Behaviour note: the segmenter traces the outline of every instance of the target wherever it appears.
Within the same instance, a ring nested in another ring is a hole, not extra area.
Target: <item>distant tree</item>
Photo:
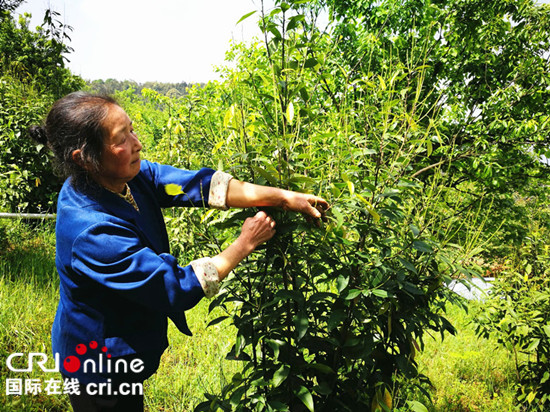
[[[169,95],[172,97],[185,96],[188,92],[188,88],[193,85],[185,82],[175,83],[150,82],[140,83],[130,80],[124,80],[108,79],[106,80],[98,80],[88,81],[88,88],[93,92],[112,95],[116,92],[123,92],[130,89],[134,90],[135,94],[139,96],[143,89],[151,89],[165,96]]]
[[[473,205],[491,197],[494,210],[487,218],[487,225],[506,234],[503,244],[521,243],[526,233],[528,215],[520,216],[511,193],[516,192],[526,197],[532,196],[533,189],[546,183],[550,167],[538,160],[550,153],[550,7],[531,0],[504,0],[492,1],[470,0],[326,0],[336,25],[338,64],[346,70],[347,76],[338,89],[328,91],[335,95],[353,83],[356,102],[369,98],[361,90],[362,79],[387,71],[404,61],[410,62],[408,75],[395,77],[393,86],[404,91],[409,106],[423,111],[419,120],[426,128],[431,117],[443,119],[430,144],[430,155],[418,162],[415,176],[424,181],[440,167],[444,167],[451,187],[463,196],[466,185]],[[450,194],[449,207],[469,210],[451,200],[461,198]],[[418,94],[406,92],[421,82],[423,86]]]
[[[175,88],[171,88],[166,94],[167,97],[174,99],[180,97],[181,97],[182,93],[177,89]]]

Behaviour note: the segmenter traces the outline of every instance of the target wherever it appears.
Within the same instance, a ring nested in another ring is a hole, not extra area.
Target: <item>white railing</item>
[[[49,214],[29,213],[0,213],[0,218],[13,219],[32,219],[36,220],[45,219],[54,219],[56,218],[56,214]]]

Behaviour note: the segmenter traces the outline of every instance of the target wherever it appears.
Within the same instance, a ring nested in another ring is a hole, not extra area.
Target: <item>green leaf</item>
[[[378,76],[378,77],[380,84],[381,89],[384,90],[387,88],[386,84],[383,78],[379,75]]]
[[[433,251],[431,247],[431,246],[424,242],[419,240],[415,240],[413,243],[413,247],[417,250],[424,253],[432,253]]]
[[[220,141],[214,146],[212,150],[212,154],[215,154],[222,146],[224,142],[222,139],[221,141]]]
[[[296,28],[297,27],[299,22],[304,20],[306,16],[302,15],[297,15],[290,18],[288,23],[287,26],[287,31],[290,31]]]
[[[421,403],[417,401],[407,401],[407,403],[412,412],[428,412],[428,409]]]
[[[277,27],[273,25],[269,25],[268,27],[268,31],[272,33],[276,39],[281,40],[282,38],[282,36],[280,32],[277,28]]]
[[[226,315],[225,316],[221,316],[209,322],[207,326],[208,327],[215,325],[219,323],[228,318],[230,317]]]
[[[369,213],[373,217],[375,222],[377,222],[380,220],[380,216],[374,209],[371,203],[361,195],[357,193],[354,195],[361,200],[367,207],[367,209]]]
[[[273,385],[275,388],[281,385],[281,384],[289,375],[290,371],[290,367],[287,365],[283,365],[276,371],[275,372],[273,378]]]
[[[271,407],[272,410],[283,412],[288,410],[289,409],[287,405],[279,401],[273,400],[275,401],[268,401],[267,403],[269,407]]]
[[[236,389],[233,393],[230,398],[230,403],[233,408],[236,408],[239,404],[241,400],[243,395],[245,394],[247,390],[247,386],[241,386]]]
[[[337,279],[337,287],[338,293],[340,293],[348,286],[349,282],[349,277],[345,277],[342,275],[340,275]]]
[[[331,387],[328,383],[323,381],[324,382],[321,382],[317,385],[312,388],[314,392],[318,393],[316,394],[324,395],[326,396],[331,394],[333,389]]]
[[[351,300],[355,298],[360,295],[362,291],[357,289],[352,289],[351,291],[350,289],[345,298],[347,300]]]
[[[336,310],[332,311],[327,322],[327,327],[329,331],[330,331],[337,327],[343,320],[347,318],[347,314],[342,310],[338,309],[340,310]]]
[[[280,348],[285,345],[285,342],[280,340],[272,339],[267,339],[266,342],[273,351],[274,353],[274,360],[276,361],[278,358],[280,352]]]
[[[526,350],[529,352],[532,352],[536,350],[540,343],[540,339],[533,339],[529,345]]]
[[[546,324],[548,325],[544,325],[542,328],[548,337],[550,338],[550,324]]]
[[[417,272],[416,268],[415,267],[412,263],[407,260],[400,257],[398,257],[398,259],[405,268],[412,272],[416,274]]]
[[[177,122],[176,127],[174,129],[174,133],[176,134],[180,134],[184,133],[185,130],[183,126],[180,122]]]
[[[338,229],[343,225],[344,221],[344,217],[340,211],[336,208],[332,208],[330,211],[336,220],[336,229]],[[340,289],[339,292],[341,291]]]
[[[278,183],[278,178],[263,168],[256,166],[252,166],[253,170],[260,175],[268,182],[273,186],[277,186],[279,182]]]
[[[319,63],[316,59],[312,57],[312,58],[307,59],[304,64],[304,67],[307,68],[311,68],[315,67],[320,64]]]
[[[313,398],[311,394],[308,390],[308,389],[303,386],[299,386],[301,387],[295,392],[296,397],[298,397],[304,404],[308,409],[309,411],[314,412],[314,407]]]
[[[335,371],[329,366],[324,364],[318,363],[313,363],[309,366],[317,370],[322,373],[327,374],[335,374]]]
[[[371,291],[373,295],[383,298],[387,298],[389,295],[387,291],[380,289],[375,289]]]
[[[231,123],[233,119],[234,115],[234,106],[231,106],[226,112],[224,118],[223,124],[224,128],[227,128]]]
[[[180,195],[178,194],[183,194],[182,186],[175,184],[169,184],[165,185],[165,191],[168,195],[173,196]]]
[[[305,176],[297,174],[295,174],[287,181],[290,183],[304,183],[308,186],[312,186],[316,184],[317,182],[316,180],[310,177]]]
[[[351,195],[354,195],[355,191],[355,187],[353,183],[354,182],[352,182],[348,180],[347,182],[346,180],[346,182],[348,186],[349,191]]]
[[[307,331],[309,324],[308,318],[306,313],[302,311],[299,311],[294,317],[294,324],[296,329],[297,335],[297,340],[301,340]]]
[[[256,13],[256,11],[251,11],[253,12],[250,12],[244,15],[238,20],[236,24],[239,24],[240,23],[252,15]]]
[[[428,138],[426,139],[427,151],[427,157],[430,157],[433,151],[433,145],[430,139]]]

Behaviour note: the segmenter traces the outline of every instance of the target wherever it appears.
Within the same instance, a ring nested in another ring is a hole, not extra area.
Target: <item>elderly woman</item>
[[[143,393],[132,393],[130,383],[141,383],[157,370],[162,353],[167,347],[167,318],[171,319],[181,332],[190,335],[184,312],[197,304],[204,296],[211,297],[218,293],[220,281],[259,245],[271,238],[275,231],[275,222],[262,211],[246,220],[236,241],[216,256],[195,260],[182,267],[171,254],[161,207],[194,206],[215,208],[273,206],[299,212],[316,219],[321,218],[329,204],[322,198],[238,181],[225,173],[206,168],[196,171],[186,171],[140,159],[141,144],[126,113],[112,98],[77,92],[64,97],[54,104],[43,127],[32,127],[31,134],[35,140],[49,145],[62,172],[68,177],[59,195],[56,234],[56,264],[60,278],[60,300],[52,330],[53,351],[61,358],[61,371],[67,384],[77,378],[79,386],[68,391],[74,411],[94,410],[143,411]],[[183,193],[173,196],[164,189],[169,183],[181,186]]]

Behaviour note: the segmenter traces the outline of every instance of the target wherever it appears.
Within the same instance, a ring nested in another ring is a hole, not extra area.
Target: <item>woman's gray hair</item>
[[[72,177],[75,184],[89,181],[89,172],[99,172],[103,142],[108,132],[103,125],[108,113],[110,106],[119,104],[110,96],[92,94],[80,91],[69,94],[55,102],[48,115],[43,126],[34,126],[29,129],[29,133],[34,140],[49,147],[55,155],[56,172],[64,178]],[[81,162],[75,162],[73,155],[74,150],[80,150]],[[89,171],[83,169],[82,164],[87,164]]]

